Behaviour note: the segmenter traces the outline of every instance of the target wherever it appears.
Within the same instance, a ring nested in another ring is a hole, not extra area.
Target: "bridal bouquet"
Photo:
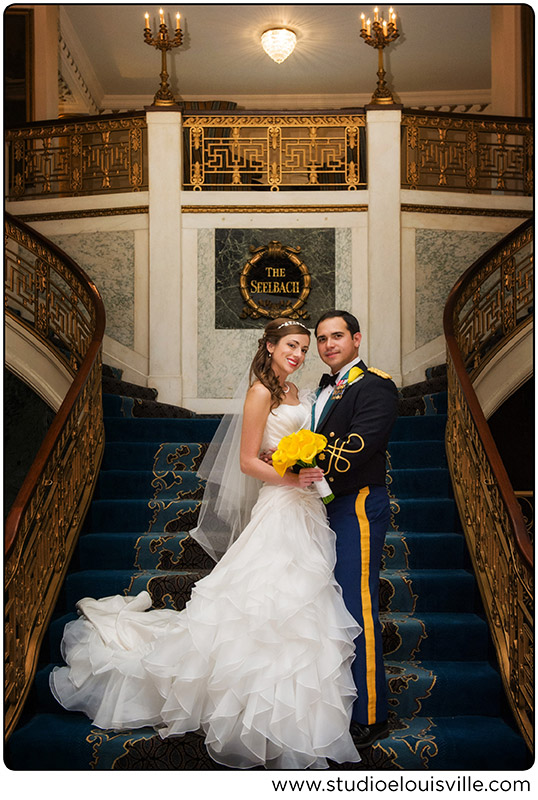
[[[327,446],[327,440],[325,436],[306,429],[302,429],[282,438],[276,450],[272,455],[273,465],[278,474],[282,477],[288,468],[297,465],[301,467],[317,467],[315,457]],[[314,483],[325,505],[334,499],[334,494],[324,477],[321,481]]]

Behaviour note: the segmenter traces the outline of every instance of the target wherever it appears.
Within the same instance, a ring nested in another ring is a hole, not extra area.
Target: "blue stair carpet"
[[[434,368],[419,385],[401,390],[400,411],[389,445],[388,487],[391,499],[391,525],[386,538],[380,584],[383,636],[391,729],[390,737],[363,751],[360,764],[334,765],[334,769],[443,770],[520,770],[530,766],[529,753],[510,718],[453,497],[444,448],[446,380],[442,369]],[[147,588],[156,608],[184,608],[194,583],[210,571],[214,563],[187,533],[195,524],[204,487],[195,473],[220,420],[195,416],[189,410],[159,404],[153,391],[122,383],[121,375],[108,373],[103,388],[123,394],[104,394],[106,448],[95,496],[41,654],[41,662],[23,718],[7,744],[6,761],[11,768],[22,770],[207,770],[224,769],[210,760],[199,733],[162,741],[149,727],[121,733],[99,730],[84,715],[65,712],[49,693],[48,676],[54,665],[61,664],[60,641],[65,623],[75,617],[75,602],[84,595],[133,594]]]

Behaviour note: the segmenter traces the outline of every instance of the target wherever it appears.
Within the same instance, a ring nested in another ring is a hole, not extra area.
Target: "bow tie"
[[[333,375],[328,373],[322,375],[319,383],[319,387],[323,390],[326,386],[331,385],[333,386],[336,385],[337,378],[337,374]]]

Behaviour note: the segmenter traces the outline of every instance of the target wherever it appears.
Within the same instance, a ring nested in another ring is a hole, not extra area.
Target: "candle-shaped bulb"
[[[386,34],[387,32],[387,23],[384,19],[382,24],[383,28],[383,33]]]
[[[374,21],[378,21],[378,7],[375,7],[374,10]]]
[[[149,28],[149,14],[147,11],[144,16],[145,18],[145,27],[148,28]]]
[[[176,27],[178,27],[179,29],[180,21],[180,16],[179,12],[177,13],[176,14]]]
[[[371,21],[369,17],[366,22],[367,30],[367,34],[370,35]]]
[[[159,11],[160,19],[160,23],[161,25],[164,24],[164,13],[162,8],[160,8]]]
[[[389,18],[391,18],[393,14],[393,9],[391,6],[389,9]]]

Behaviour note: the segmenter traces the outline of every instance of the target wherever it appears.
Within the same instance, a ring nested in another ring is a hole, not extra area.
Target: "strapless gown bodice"
[[[299,395],[300,402],[296,405],[288,404],[282,404],[272,411],[270,413],[265,426],[261,447],[261,451],[276,448],[281,438],[303,428],[310,429],[311,403],[311,396],[309,392],[301,391]]]

